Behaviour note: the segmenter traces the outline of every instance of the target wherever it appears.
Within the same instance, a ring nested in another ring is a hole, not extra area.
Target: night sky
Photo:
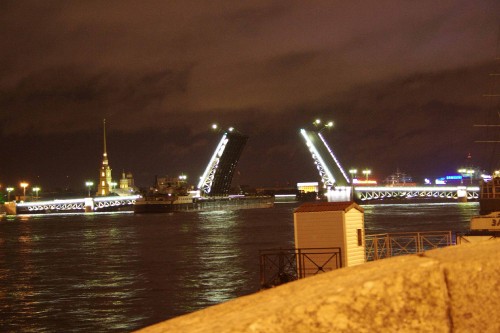
[[[25,180],[44,189],[64,188],[85,189],[84,182],[89,179],[97,181],[102,155],[102,119],[106,118],[108,134],[108,155],[114,178],[118,179],[123,170],[132,172],[139,187],[152,185],[155,175],[175,176],[185,172],[194,184],[204,170],[219,138],[209,127],[214,121],[225,127],[233,126],[250,137],[239,163],[235,183],[253,186],[283,186],[301,181],[317,181],[319,177],[309,153],[299,134],[299,129],[310,125],[315,118],[335,121],[335,127],[324,134],[344,167],[370,168],[380,181],[398,168],[418,180],[456,172],[470,152],[475,164],[487,169],[492,167],[491,147],[474,143],[489,134],[472,125],[498,121],[494,104],[482,95],[491,92],[493,77],[487,74],[498,72],[500,5],[499,0],[453,1],[204,1],[16,1],[2,0],[0,6],[0,185],[17,187],[20,181]]]

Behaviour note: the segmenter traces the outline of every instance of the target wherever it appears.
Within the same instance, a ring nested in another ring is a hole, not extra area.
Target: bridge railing
[[[269,288],[309,276],[337,269],[342,267],[341,248],[300,248],[298,249],[268,249],[260,251],[260,280],[261,288]]]
[[[395,256],[421,253],[432,249],[454,245],[452,231],[431,231],[429,232],[416,232],[394,233],[389,233],[369,235],[365,236],[366,252],[367,261],[372,261]]]

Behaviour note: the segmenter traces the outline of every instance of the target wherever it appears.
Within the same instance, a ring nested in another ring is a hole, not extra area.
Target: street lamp
[[[10,193],[15,189],[12,187],[8,187],[6,188],[8,195],[8,201],[10,201]]]
[[[357,174],[357,171],[359,170],[355,169],[350,169],[349,172],[351,175],[351,182],[353,182],[354,178]]]
[[[473,178],[473,174],[476,172],[472,169],[468,169],[462,168],[457,171],[462,174],[470,175],[470,184],[472,185]],[[463,178],[461,183],[463,184]]]
[[[367,169],[363,170],[362,173],[366,176],[366,180],[368,180],[369,175],[371,174],[371,170]]]
[[[85,184],[88,188],[88,195],[90,198],[90,195],[91,187],[95,184],[91,181],[86,181]]]
[[[355,177],[357,173],[357,169],[350,169],[349,172],[351,175],[351,201],[353,201],[354,197],[354,177]]]
[[[22,186],[23,190],[23,200],[25,200],[26,194],[26,188],[30,185],[26,182],[21,182],[20,185],[21,188]]]
[[[473,175],[475,171],[472,169],[467,170],[467,173],[470,174],[470,183],[472,186],[473,180]]]
[[[33,186],[32,191],[35,192],[35,199],[38,199],[38,192],[40,191],[40,187],[34,187]]]

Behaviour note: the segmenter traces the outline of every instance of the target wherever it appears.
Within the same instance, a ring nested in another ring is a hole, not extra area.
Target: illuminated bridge
[[[128,207],[132,207],[135,202],[140,196],[138,195],[133,195],[131,196],[115,196],[103,197],[87,198],[69,199],[46,201],[38,201],[17,203],[16,206],[17,214],[55,213],[70,212],[94,212],[120,210]]]
[[[349,178],[335,155],[321,134],[321,130],[317,131],[301,129],[300,132],[310,152],[316,167],[318,171],[329,201],[345,201],[355,199],[365,202],[373,200],[402,199],[426,199],[473,200],[478,199],[479,195],[479,187],[452,186],[394,186],[396,187],[382,186],[375,187],[367,186],[359,186],[353,187]]]
[[[355,187],[354,192],[357,199],[361,201],[365,201],[391,199],[433,199],[445,199],[456,200],[460,199],[475,200],[479,198],[479,187],[451,186],[420,186],[382,187],[384,186],[374,187],[363,186],[361,187]]]
[[[235,169],[244,148],[249,137],[239,133],[233,128],[229,128],[223,135],[212,156],[198,185],[198,188],[204,195],[213,197],[218,196],[228,196]]]

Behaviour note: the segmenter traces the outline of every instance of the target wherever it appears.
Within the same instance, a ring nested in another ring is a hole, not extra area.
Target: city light
[[[87,188],[88,186],[88,195],[90,198],[90,193],[91,189],[94,184],[92,181],[86,181],[85,184]]]
[[[472,169],[468,169],[462,168],[457,171],[462,174],[470,175],[470,183],[472,186],[473,180],[473,174],[476,172]]]
[[[41,190],[40,187],[33,187],[32,190],[35,194],[35,199],[38,199],[38,192]]]
[[[8,201],[10,201],[10,193],[15,189],[12,187],[7,187],[6,190],[8,194]]]
[[[29,185],[29,183],[25,182],[21,182],[20,185],[21,188],[22,186],[23,190],[23,200],[25,200],[26,194],[26,189]]]
[[[326,129],[329,128],[333,127],[334,123],[333,121],[329,121],[322,127],[319,126],[323,123],[322,122],[320,119],[316,119],[313,123],[314,126],[321,129],[318,131],[321,132]]]
[[[370,173],[371,175],[371,170],[367,169],[363,170],[362,173],[366,176],[366,180],[368,180]]]

